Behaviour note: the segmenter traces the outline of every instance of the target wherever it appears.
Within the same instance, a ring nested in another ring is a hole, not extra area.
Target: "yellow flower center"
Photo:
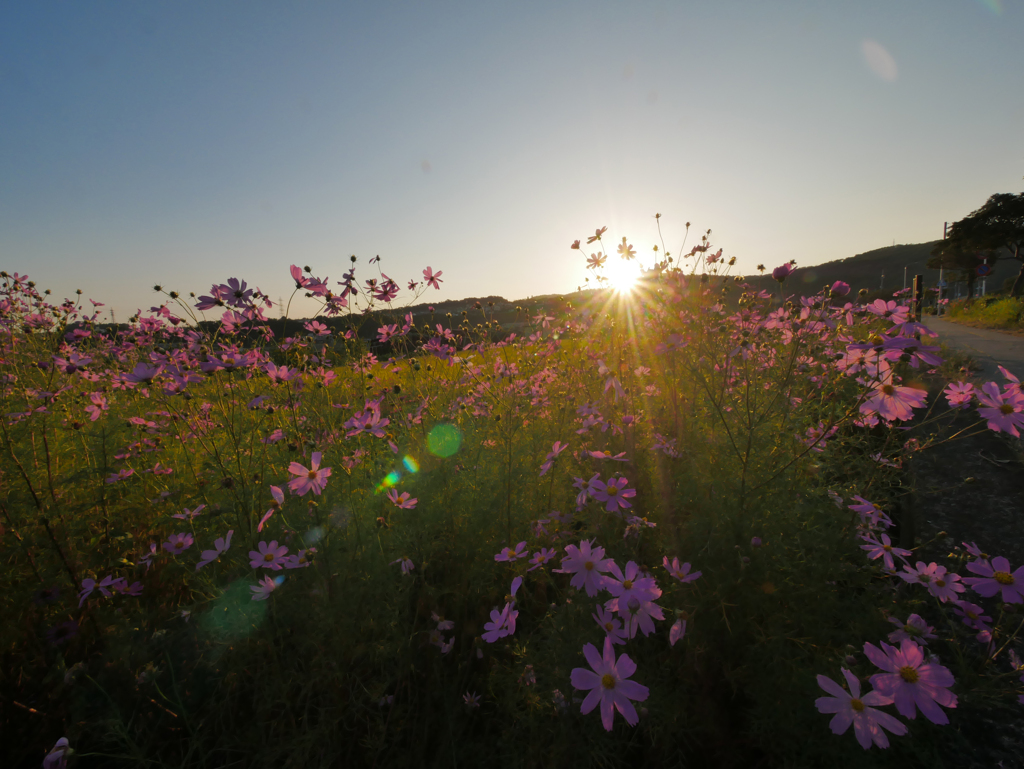
[[[943,579],[938,579],[935,584],[939,587],[943,587],[947,584],[946,583]]]
[[[892,548],[891,545],[884,545],[883,544],[882,549],[887,552],[891,552]]]
[[[612,622],[608,622],[604,624],[606,631],[611,632],[614,628],[614,627]]]
[[[608,486],[607,488],[607,492],[610,496],[614,496],[617,492],[617,487],[613,486]]]
[[[601,679],[601,683],[603,688],[611,690],[615,688],[615,678],[610,674],[604,674]]]
[[[857,712],[862,712],[865,708],[865,706],[861,700],[857,698],[851,698],[850,705],[853,710]]]
[[[914,667],[908,666],[904,666],[899,669],[898,673],[905,682],[913,684],[917,682],[919,678],[918,672]]]
[[[931,581],[931,577],[929,575],[925,574],[920,574],[919,576],[919,580],[923,583],[927,583]]]
[[[311,469],[308,473],[307,477],[310,479],[316,479],[317,477],[317,471]]]
[[[590,571],[594,569],[594,563],[591,561],[586,561],[584,565],[584,568],[588,571]]]
[[[978,619],[978,615],[974,612],[970,610],[965,610],[965,613],[967,617],[973,620],[977,620]]]
[[[183,541],[179,541],[175,543],[175,548],[180,549],[184,547],[184,543]]]
[[[1012,405],[1007,403],[1003,403],[999,408],[1000,412],[1005,415],[1013,413],[1014,409]]]
[[[266,562],[270,562],[274,560],[274,554],[269,552],[265,554],[264,559]]]
[[[627,579],[622,584],[623,588],[627,590],[631,589],[633,587],[633,583],[632,581]]]
[[[881,387],[882,393],[890,397],[895,392],[895,388],[891,385],[887,384]]]
[[[1013,576],[1007,572],[995,571],[993,577],[998,584],[1005,585],[1012,585],[1015,581]]]

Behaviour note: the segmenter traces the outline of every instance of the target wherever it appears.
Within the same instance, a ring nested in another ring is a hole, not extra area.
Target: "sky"
[[[258,286],[276,301],[293,290],[288,265],[308,266],[334,284],[357,255],[357,278],[376,277],[370,258],[404,287],[428,266],[443,271],[442,291],[429,290],[419,301],[499,294],[511,300],[573,290],[584,282],[589,246],[577,252],[569,244],[606,226],[609,250],[624,236],[648,264],[659,241],[656,212],[670,253],[696,244],[704,231],[747,274],[794,259],[804,267],[885,246],[939,239],[945,222],[964,217],[995,193],[1024,190],[1024,4],[1018,0],[933,0],[833,2],[601,2],[262,2],[0,2],[0,269],[25,273],[60,299],[77,290],[126,316],[160,302],[153,285],[199,294],[233,276]]]

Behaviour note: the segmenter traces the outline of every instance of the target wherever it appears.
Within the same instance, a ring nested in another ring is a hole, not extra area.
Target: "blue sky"
[[[476,2],[463,3],[2,3],[0,13],[0,268],[27,273],[60,298],[78,289],[126,314],[154,304],[153,284],[197,294],[230,277],[243,277],[276,298],[289,292],[288,265],[296,262],[336,281],[356,253],[362,278],[372,276],[365,260],[380,253],[384,271],[404,284],[428,265],[444,271],[444,290],[428,298],[501,294],[511,299],[574,290],[586,274],[583,255],[568,246],[603,225],[614,243],[625,234],[643,258],[657,241],[653,214],[659,211],[669,251],[677,251],[686,220],[737,259],[741,272],[794,259],[807,266],[890,244],[941,238],[943,221],[963,217],[994,193],[1024,190],[1024,8],[1019,1],[937,0],[926,2]]]

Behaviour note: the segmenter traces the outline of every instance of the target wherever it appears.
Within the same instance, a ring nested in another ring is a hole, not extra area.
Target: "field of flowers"
[[[1024,567],[967,542],[939,563],[922,561],[905,512],[902,460],[927,444],[904,430],[926,418],[925,376],[942,362],[907,307],[893,300],[863,303],[839,282],[810,299],[784,300],[789,264],[774,269],[771,292],[729,276],[730,263],[705,239],[674,257],[664,250],[631,291],[604,288],[581,305],[528,317],[528,334],[506,333],[485,307],[455,319],[397,309],[400,286],[371,261],[374,277],[357,280],[356,261],[336,286],[292,265],[293,289],[322,303],[317,319],[293,322],[285,337],[270,332],[268,295],[234,277],[199,297],[159,289],[164,303],[118,327],[99,324],[99,303],[53,302],[27,276],[0,272],[0,542],[4,574],[0,699],[4,766],[330,767],[335,766],[941,766],[971,739],[971,715],[1020,707],[1024,668],[1015,651],[1024,599]],[[1024,418],[1021,384],[1008,374],[1005,384],[950,382],[943,395],[955,408],[978,409],[978,427],[1017,435]],[[603,228],[585,243],[595,275],[607,267]],[[387,316],[370,348],[359,336],[368,307]],[[429,266],[407,289],[410,303],[443,281]],[[624,238],[615,259],[633,260],[636,253]],[[340,334],[321,321],[339,317],[349,324]]]

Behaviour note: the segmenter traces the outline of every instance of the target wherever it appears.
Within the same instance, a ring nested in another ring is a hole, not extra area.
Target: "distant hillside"
[[[880,289],[889,292],[904,288],[904,270],[906,266],[907,286],[911,286],[914,274],[923,274],[925,287],[935,286],[939,279],[939,271],[930,269],[925,266],[939,240],[926,243],[898,245],[877,249],[850,257],[809,267],[798,267],[787,281],[788,289],[809,295],[838,280],[849,283],[854,292],[864,288],[874,293]],[[998,290],[1006,279],[1015,277],[1020,268],[1020,263],[1004,258],[997,262],[992,274],[988,278],[987,289],[989,293]],[[757,285],[759,276],[747,277],[753,285]],[[766,272],[765,282],[770,281],[770,273]]]

